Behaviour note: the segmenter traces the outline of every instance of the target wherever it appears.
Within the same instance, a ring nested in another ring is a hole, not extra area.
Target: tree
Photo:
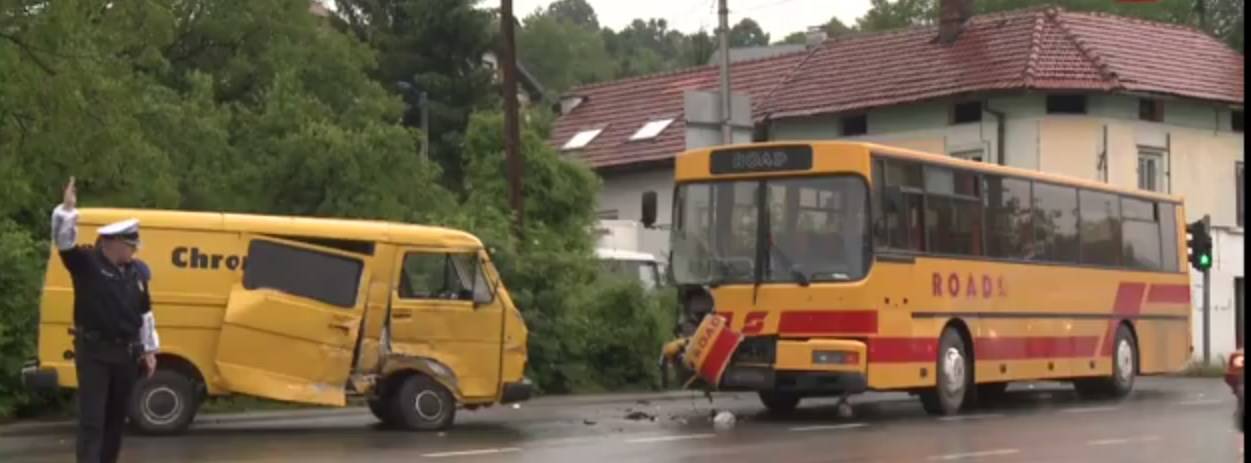
[[[546,11],[547,16],[550,16],[560,21],[566,22],[589,30],[597,30],[600,28],[596,14],[593,8],[584,0],[558,0],[549,5]]]
[[[731,27],[729,37],[729,45],[732,47],[741,47],[766,46],[770,43],[769,34],[765,33],[758,23],[750,18],[743,18],[740,22]]]
[[[483,57],[496,46],[493,13],[474,7],[478,0],[336,0],[337,8],[345,19],[340,25],[379,53],[377,67],[372,73],[379,84],[399,95],[405,91],[396,83],[405,82],[429,95],[431,157],[442,167],[444,184],[459,190],[464,173],[461,145],[470,114],[477,109],[492,106],[499,98],[492,69],[484,64]],[[418,107],[409,106],[405,120],[410,127],[416,124]]]
[[[897,29],[915,25],[932,24],[937,18],[937,0],[871,0],[871,8],[865,15],[857,20],[856,29],[869,32]]]
[[[523,27],[518,30],[518,43],[519,55],[529,69],[543,85],[557,95],[577,85],[603,80],[613,77],[616,71],[614,63],[605,46],[602,35],[598,30],[585,28],[573,23],[564,21],[551,14],[537,14],[525,19]]]
[[[847,26],[836,17],[832,17],[824,26],[823,29],[829,39],[852,33],[856,30]],[[808,40],[808,36],[807,32],[802,31],[798,31],[787,35],[779,44],[806,44]]]

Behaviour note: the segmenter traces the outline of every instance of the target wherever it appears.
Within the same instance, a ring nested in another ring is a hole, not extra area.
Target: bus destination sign
[[[740,148],[732,148],[712,151],[710,158],[710,173],[716,175],[761,172],[794,171],[811,169],[813,164],[813,154],[811,146],[783,146]]]

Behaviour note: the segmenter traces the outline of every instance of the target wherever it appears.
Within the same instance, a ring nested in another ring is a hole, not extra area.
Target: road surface
[[[721,395],[712,402],[687,394],[544,399],[521,405],[460,414],[457,427],[446,433],[421,434],[381,429],[367,410],[351,409],[202,417],[187,436],[159,438],[130,436],[124,445],[123,462],[414,462],[679,462],[876,463],[905,462],[1143,462],[1196,463],[1241,461],[1243,436],[1233,426],[1234,399],[1220,379],[1176,378],[1139,378],[1135,393],[1125,401],[1095,402],[1078,400],[1068,386],[1051,383],[1013,385],[1005,403],[949,419],[926,416],[915,399],[902,394],[867,394],[853,398],[855,416],[839,419],[833,400],[806,401],[794,415],[779,418],[765,413],[752,394]],[[72,425],[64,424],[18,424],[0,428],[0,462],[72,462]],[[729,410],[737,416],[736,425],[729,431],[715,431],[710,418],[715,410]]]

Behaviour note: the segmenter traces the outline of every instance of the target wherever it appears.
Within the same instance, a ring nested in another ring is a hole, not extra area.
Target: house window
[[[1240,110],[1235,110],[1231,112],[1231,130],[1235,132],[1242,133],[1244,125],[1244,111]]]
[[[978,101],[964,102],[955,104],[952,109],[952,125],[959,124],[981,122],[983,114],[982,103]]]
[[[1139,152],[1137,174],[1138,172],[1138,185],[1139,189],[1150,191],[1162,192],[1164,184],[1164,153],[1158,149],[1144,148],[1140,147]]]
[[[1085,114],[1087,111],[1087,99],[1085,95],[1048,95],[1046,98],[1046,112],[1049,114]]]
[[[567,141],[567,142],[562,148],[562,150],[569,150],[580,149],[586,146],[594,140],[599,134],[603,132],[604,128],[597,128],[599,129],[584,130],[577,133]]]
[[[656,120],[654,120],[647,122],[630,137],[631,141],[645,140],[657,137],[661,132],[671,124],[675,120],[672,118]]]
[[[1164,106],[1162,101],[1148,98],[1143,98],[1139,100],[1139,119],[1141,120],[1153,122],[1163,122],[1164,116]]]
[[[841,119],[842,136],[855,136],[867,134],[867,115],[862,114],[860,115],[846,116]]]
[[[1244,227],[1244,217],[1245,201],[1242,199],[1245,192],[1244,179],[1244,162],[1236,162],[1236,222],[1239,227]]]

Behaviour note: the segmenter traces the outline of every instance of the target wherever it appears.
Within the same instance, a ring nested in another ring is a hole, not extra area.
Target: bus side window
[[[880,247],[904,250],[922,251],[926,249],[924,236],[923,181],[921,165],[917,163],[888,159],[878,159],[877,163],[878,169],[883,174],[875,179],[881,187],[876,189],[879,193],[878,222],[875,226],[875,237]]]

